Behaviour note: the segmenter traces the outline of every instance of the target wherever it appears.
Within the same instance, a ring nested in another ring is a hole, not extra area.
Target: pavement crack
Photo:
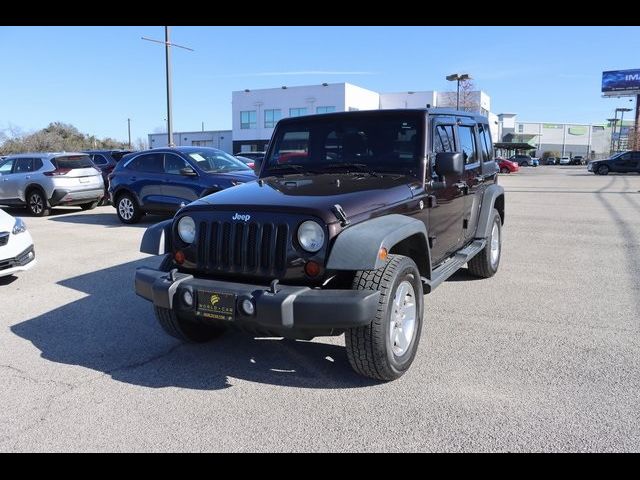
[[[14,376],[21,379],[36,383],[51,383],[67,387],[74,388],[76,384],[49,379],[42,379],[36,378],[31,375],[26,371],[13,366],[12,365],[0,364],[0,368],[2,368],[14,372]]]
[[[109,370],[105,370],[104,375],[111,375],[114,373],[124,371],[131,370],[145,366],[158,360],[168,356],[172,354],[176,350],[185,345],[181,343],[176,345],[175,345],[168,350],[164,352],[152,357],[145,360],[140,361],[131,363],[114,368]]]

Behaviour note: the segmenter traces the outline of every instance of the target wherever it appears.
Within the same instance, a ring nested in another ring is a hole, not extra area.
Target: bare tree
[[[133,144],[134,149],[137,150],[144,150],[148,149],[148,145],[146,140],[140,137],[138,137]]]
[[[465,111],[472,111],[479,112],[480,108],[479,102],[476,102],[474,92],[476,88],[472,80],[460,80],[459,99],[459,109]],[[455,108],[457,103],[458,94],[456,84],[456,91],[446,92],[446,97],[447,107]]]

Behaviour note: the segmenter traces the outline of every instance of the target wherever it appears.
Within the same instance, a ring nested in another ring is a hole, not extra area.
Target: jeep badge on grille
[[[235,215],[230,219],[235,220],[241,220],[245,222],[249,221],[251,217],[251,216],[247,214],[243,215],[244,214],[235,213]]]

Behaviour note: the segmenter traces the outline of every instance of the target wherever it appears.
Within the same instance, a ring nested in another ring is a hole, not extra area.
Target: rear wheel
[[[598,168],[597,173],[600,175],[606,175],[609,173],[609,169],[608,166],[604,165],[602,165]]]
[[[157,320],[163,330],[171,336],[180,340],[193,343],[201,343],[209,341],[222,335],[226,330],[226,326],[200,323],[192,319],[185,317],[174,311],[169,309],[154,306],[154,312]],[[162,271],[168,272],[176,266],[174,262],[171,254],[167,254],[158,268]]]
[[[469,272],[476,276],[483,278],[488,278],[493,276],[498,270],[501,254],[501,217],[495,208],[492,213],[491,226],[491,233],[487,241],[485,248],[468,262],[468,268]]]
[[[116,210],[118,217],[122,223],[129,224],[133,224],[139,221],[143,214],[135,199],[128,193],[119,194],[116,204]]]
[[[80,206],[82,210],[91,210],[96,208],[98,204],[98,201],[94,201],[96,202],[93,202],[82,204]]]
[[[501,173],[506,174],[510,172],[510,170],[506,167],[502,167],[500,170]]]
[[[420,274],[415,263],[411,258],[400,255],[389,255],[386,265],[378,270],[358,271],[354,279],[352,289],[365,290],[378,290],[380,294],[377,312],[370,325],[348,329],[345,333],[345,342],[348,359],[353,369],[361,375],[375,379],[385,381],[397,379],[408,370],[414,359],[418,348],[423,320],[423,292]]]
[[[43,194],[41,190],[37,189],[31,189],[27,194],[27,206],[29,210],[32,215],[40,217],[47,216],[50,214],[50,209],[47,204],[47,201]]]

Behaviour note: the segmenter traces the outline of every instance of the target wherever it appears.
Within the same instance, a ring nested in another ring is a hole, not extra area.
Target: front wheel
[[[511,171],[506,167],[504,167],[500,169],[500,172],[504,174],[507,174]]]
[[[39,217],[48,216],[50,213],[50,209],[47,204],[47,200],[46,199],[40,190],[34,189],[28,193],[27,198],[27,205],[29,210],[32,215]]]
[[[486,247],[470,260],[468,262],[468,270],[474,275],[483,278],[488,278],[494,276],[498,269],[501,255],[501,218],[497,210],[493,209],[491,221],[491,233],[487,241]]]
[[[609,173],[609,169],[606,165],[602,165],[598,168],[597,173],[600,175],[606,175]]]
[[[415,262],[411,258],[401,255],[389,255],[385,266],[377,270],[358,271],[354,279],[352,288],[359,290],[378,290],[380,294],[377,312],[370,325],[348,329],[345,334],[345,342],[348,359],[353,369],[361,375],[378,380],[387,381],[397,379],[408,370],[414,359],[418,348],[423,320],[423,292],[420,274]]]

